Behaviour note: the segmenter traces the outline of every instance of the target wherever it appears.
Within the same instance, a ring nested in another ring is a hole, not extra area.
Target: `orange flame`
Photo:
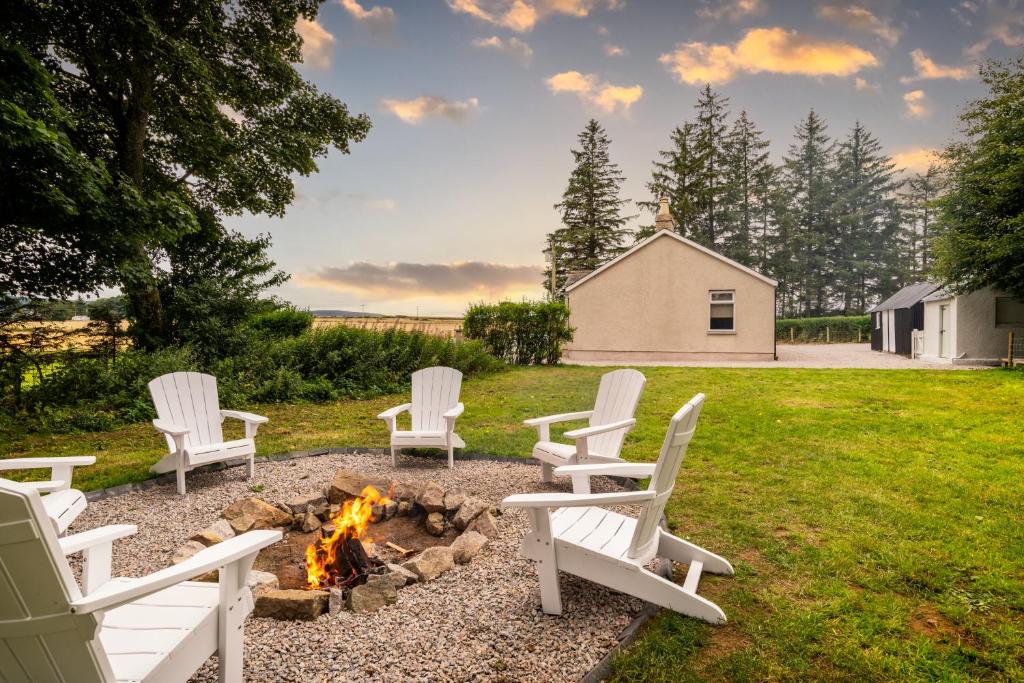
[[[374,486],[369,485],[364,488],[359,497],[345,502],[341,510],[330,520],[334,525],[334,532],[328,537],[322,538],[307,546],[306,553],[307,585],[308,589],[317,589],[331,584],[337,573],[336,562],[338,548],[342,541],[352,538],[361,539],[365,534],[372,519],[372,506],[379,504],[386,504],[392,501],[385,495],[383,497]]]

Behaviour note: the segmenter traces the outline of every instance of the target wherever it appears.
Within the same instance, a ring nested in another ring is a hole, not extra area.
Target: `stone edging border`
[[[580,683],[599,683],[608,679],[611,673],[612,663],[617,655],[626,649],[635,641],[643,626],[659,612],[661,608],[648,604],[623,630],[617,638],[618,642],[594,667],[580,679]],[[303,451],[295,451],[256,457],[255,463],[277,462],[328,455],[370,454],[379,455],[390,455],[390,449],[375,447],[333,447]],[[92,502],[120,496],[133,492],[148,490],[163,484],[174,485],[176,478],[175,472],[170,472],[142,481],[86,492],[87,501]],[[470,452],[456,454],[456,460],[471,461],[513,462],[523,465],[539,465],[538,461],[528,458]],[[217,463],[196,468],[196,473],[212,472],[244,465],[243,459]],[[628,490],[638,490],[636,480],[620,477],[609,478]],[[416,457],[432,457],[418,454],[407,454]],[[666,526],[664,515],[660,525]]]

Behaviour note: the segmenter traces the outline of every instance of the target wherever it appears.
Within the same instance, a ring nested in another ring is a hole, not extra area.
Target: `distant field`
[[[463,319],[454,317],[428,317],[395,316],[391,317],[316,317],[314,327],[327,327],[339,325],[379,331],[384,331],[394,329],[405,331],[416,331],[448,338],[454,337],[456,331],[462,329]]]

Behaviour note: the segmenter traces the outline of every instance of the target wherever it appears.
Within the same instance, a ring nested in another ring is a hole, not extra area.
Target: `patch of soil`
[[[914,612],[910,621],[910,627],[915,633],[923,635],[931,639],[943,641],[960,638],[960,634],[955,626],[945,617],[929,605],[921,605]]]

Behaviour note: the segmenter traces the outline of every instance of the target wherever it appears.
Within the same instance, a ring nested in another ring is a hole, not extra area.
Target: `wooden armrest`
[[[10,470],[44,468],[86,466],[95,464],[96,456],[68,456],[64,457],[30,457],[22,458],[0,459],[0,470]]]
[[[381,413],[377,417],[380,419],[384,420],[396,417],[397,415],[410,409],[412,405],[411,403],[405,403],[387,410]]]
[[[653,491],[627,491],[610,493],[590,494],[547,493],[537,494],[520,494],[507,497],[501,503],[502,507],[545,508],[560,507],[599,506],[618,505],[651,501],[657,493]]]
[[[525,420],[523,424],[527,426],[538,426],[553,423],[586,419],[593,415],[594,410],[582,411],[535,418]]]
[[[173,436],[182,436],[189,433],[189,429],[185,427],[171,423],[167,421],[158,419],[154,419],[152,422],[153,426],[160,432]]]
[[[586,438],[608,432],[624,429],[628,429],[635,425],[635,419],[630,419],[602,425],[596,425],[566,432],[564,436],[570,439],[577,439]]]
[[[281,540],[283,532],[275,530],[260,530],[247,532],[205,549],[181,563],[158,571],[127,584],[107,583],[91,593],[71,603],[71,611],[77,613],[88,613],[107,610],[136,600],[205,573],[251,556],[268,546]]]
[[[243,411],[227,410],[221,410],[220,413],[222,417],[227,418],[239,419],[248,423],[257,424],[264,424],[268,422],[270,418],[252,413]]]
[[[58,539],[58,543],[65,556],[82,551],[103,543],[110,543],[115,540],[137,534],[137,525],[106,525],[105,526],[63,537]]]
[[[461,415],[464,411],[464,404],[460,402],[455,406],[444,413],[443,412],[443,417],[447,419],[448,418],[454,419]]]
[[[557,476],[573,476],[577,475],[598,476],[617,476],[635,478],[644,478],[652,476],[657,464],[615,463],[608,464],[585,464],[561,466],[554,469],[553,473]]]

